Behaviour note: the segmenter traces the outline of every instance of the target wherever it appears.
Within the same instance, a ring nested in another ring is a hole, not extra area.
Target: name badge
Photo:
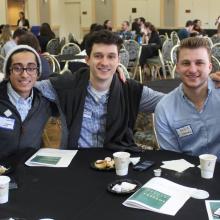
[[[86,118],[91,118],[92,116],[92,112],[87,110],[84,110],[83,117]]]
[[[183,137],[188,136],[193,134],[193,133],[192,129],[190,125],[186,125],[186,126],[176,129],[177,133],[179,137]]]
[[[15,119],[8,118],[2,117],[0,117],[0,126],[1,128],[5,128],[8,129],[13,130],[14,128]]]

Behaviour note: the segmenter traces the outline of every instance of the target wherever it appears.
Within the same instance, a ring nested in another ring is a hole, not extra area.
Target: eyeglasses
[[[22,74],[25,70],[29,75],[33,75],[37,74],[38,69],[39,69],[38,67],[34,65],[29,65],[31,66],[24,67],[20,65],[14,65],[9,69],[15,74]]]

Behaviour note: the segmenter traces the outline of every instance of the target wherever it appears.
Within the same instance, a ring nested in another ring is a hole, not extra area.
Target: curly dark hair
[[[85,45],[87,55],[90,56],[92,49],[93,45],[96,44],[101,44],[112,45],[116,45],[119,51],[123,42],[121,38],[119,37],[114,33],[110,31],[106,30],[99,30],[101,31],[96,31],[90,34],[86,40]]]

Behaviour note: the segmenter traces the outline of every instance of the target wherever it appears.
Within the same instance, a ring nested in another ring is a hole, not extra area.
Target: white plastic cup
[[[9,186],[10,178],[7,176],[0,176],[0,204],[6,203],[8,202],[9,192]]]
[[[200,162],[201,176],[206,179],[210,179],[213,178],[215,166],[217,158],[217,156],[210,154],[203,154],[199,156]]]
[[[116,174],[119,176],[124,176],[128,174],[128,169],[130,161],[130,153],[126,152],[117,152],[113,154],[113,156],[115,164]]]

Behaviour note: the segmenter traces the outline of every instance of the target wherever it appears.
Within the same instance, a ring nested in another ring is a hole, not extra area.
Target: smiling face
[[[100,43],[97,43],[93,44],[91,53],[89,57],[87,57],[87,63],[90,67],[90,80],[100,83],[111,82],[113,76],[116,71],[119,61],[118,50],[117,45],[111,44],[111,45]]]
[[[207,87],[208,77],[211,71],[212,67],[208,53],[206,48],[200,47],[201,48],[194,49],[182,48],[179,54],[176,71],[178,72],[183,83],[185,89],[188,89],[199,90]]]
[[[31,74],[29,73],[25,70],[21,73],[16,72],[16,70],[11,69],[10,72],[9,79],[13,88],[18,94],[24,98],[26,98],[29,96],[32,89],[38,77],[38,70],[32,72]],[[15,54],[11,56],[12,61],[11,64],[11,68],[14,67],[25,67],[23,68],[30,67],[37,67],[37,64],[35,54],[31,52],[27,51],[23,51]]]

